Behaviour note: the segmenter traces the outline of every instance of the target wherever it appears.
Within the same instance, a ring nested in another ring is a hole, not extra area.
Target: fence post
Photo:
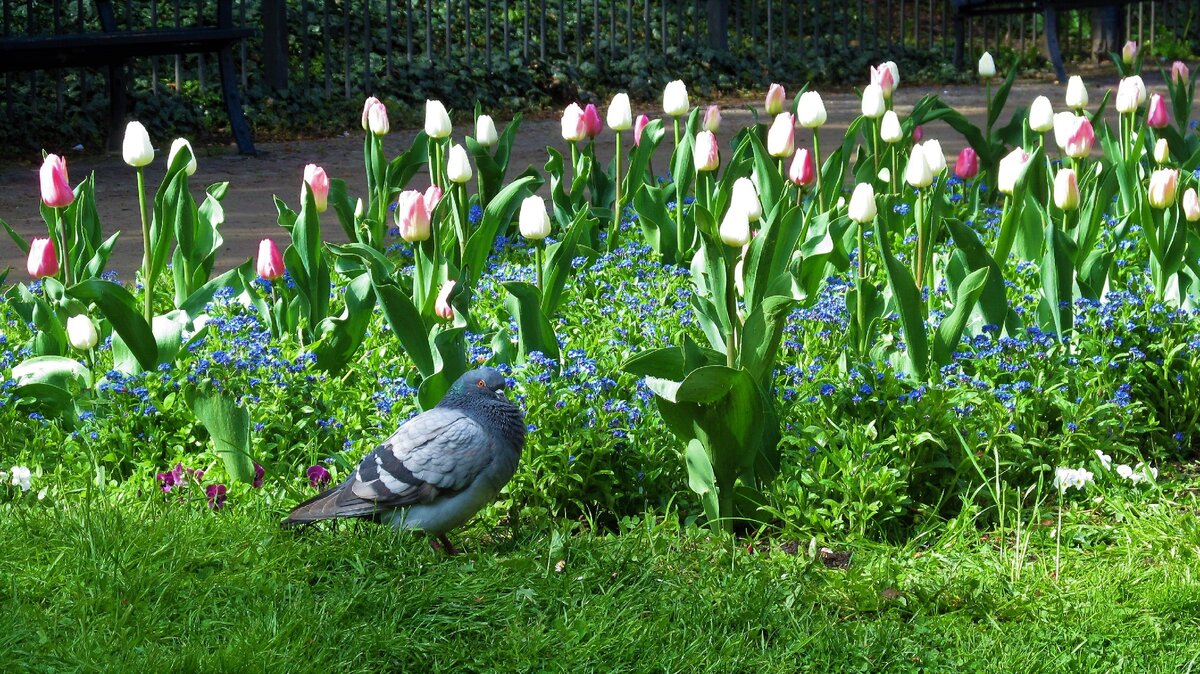
[[[269,87],[276,90],[286,90],[288,86],[288,65],[287,4],[285,0],[262,0],[261,8],[263,33],[262,44],[264,82]]]
[[[726,51],[728,47],[728,38],[729,0],[707,0],[707,13],[709,28],[709,41],[710,47],[716,50]]]

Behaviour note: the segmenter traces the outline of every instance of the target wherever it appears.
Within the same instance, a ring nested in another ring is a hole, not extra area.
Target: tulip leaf
[[[884,263],[886,274],[901,320],[901,324],[906,345],[906,355],[913,372],[921,381],[926,381],[929,347],[925,324],[926,316],[923,300],[910,271],[893,254],[890,240],[891,236],[886,217],[876,218],[876,236]]]
[[[698,439],[694,438],[688,441],[685,453],[685,461],[688,474],[688,486],[699,496],[707,518],[711,525],[715,528],[720,519],[718,488],[712,464],[703,443]]]
[[[634,207],[644,239],[664,263],[682,262],[678,257],[676,249],[676,224],[666,206],[666,194],[663,188],[647,184],[634,195]]]
[[[1074,258],[1073,245],[1068,236],[1048,218],[1045,231],[1046,249],[1041,262],[1042,293],[1051,319],[1048,325],[1041,326],[1045,332],[1054,332],[1060,340],[1064,340],[1073,326],[1073,296],[1074,266],[1071,262]]]
[[[23,256],[27,256],[30,248],[30,243],[14,230],[7,222],[0,218],[0,224],[6,231],[20,251]]]
[[[1010,311],[1004,284],[1003,272],[974,232],[968,225],[957,219],[947,219],[946,222],[959,253],[962,257],[967,268],[973,271],[987,268],[988,272],[979,302],[980,309],[985,321],[1005,330],[1009,335],[1013,335],[1020,327],[1015,313]]]
[[[545,287],[542,296],[542,312],[549,317],[556,313],[567,280],[575,275],[572,262],[576,255],[580,241],[593,230],[597,223],[587,210],[580,210],[570,224],[567,231],[560,241],[548,247],[546,253],[544,280]]]
[[[620,368],[624,371],[639,376],[678,381],[682,381],[685,375],[685,362],[683,350],[679,347],[674,346],[640,352],[626,360]]]
[[[250,454],[250,420],[247,408],[239,405],[231,395],[214,391],[204,391],[189,387],[185,392],[185,397],[196,418],[208,432],[213,442],[215,452],[222,462],[231,480],[251,483],[254,477],[254,466]]]
[[[934,335],[933,350],[933,360],[939,367],[952,363],[954,350],[958,345],[973,309],[984,289],[990,270],[986,266],[972,272],[958,285],[953,310],[940,323]]]
[[[110,281],[98,279],[88,279],[73,286],[66,291],[68,295],[83,302],[94,303],[120,336],[142,368],[148,370],[153,369],[158,362],[158,349],[152,330],[143,317],[135,299],[124,287]]]
[[[541,308],[541,293],[536,287],[528,283],[517,281],[509,281],[501,284],[510,293],[505,299],[505,305],[518,326],[518,362],[525,362],[533,351],[540,352],[548,359],[557,363],[559,359],[559,351],[557,339],[553,329]]]
[[[465,327],[457,326],[446,328],[436,327],[430,340],[435,358],[436,371],[422,381],[418,389],[418,402],[423,410],[430,409],[438,404],[452,385],[466,370]]]
[[[651,168],[651,161],[659,145],[666,134],[662,120],[656,119],[648,123],[642,132],[640,142],[630,152],[630,159],[622,193],[628,200],[628,195],[635,195],[642,186],[654,186],[656,181]]]
[[[339,317],[327,317],[318,324],[314,332],[318,340],[312,347],[318,368],[334,374],[340,373],[361,346],[367,328],[372,318],[375,299],[370,274],[360,274],[347,285],[344,294],[347,306]]]
[[[487,267],[487,259],[495,245],[496,237],[507,230],[523,198],[540,187],[541,179],[537,176],[524,176],[505,186],[485,208],[479,225],[468,239],[463,260],[463,269],[468,270],[472,276],[463,275],[458,281],[467,286],[474,286],[474,277]]]
[[[11,377],[18,385],[37,384],[47,384],[68,391],[89,387],[92,381],[92,373],[77,360],[60,356],[37,356],[24,360],[12,368]]]
[[[755,307],[747,318],[741,333],[740,361],[743,366],[764,388],[768,387],[773,376],[778,349],[789,314],[796,303],[790,296],[775,295],[768,297]]]

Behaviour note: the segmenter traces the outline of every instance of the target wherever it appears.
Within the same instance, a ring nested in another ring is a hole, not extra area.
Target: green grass
[[[999,548],[964,520],[899,545],[852,543],[849,568],[829,569],[801,543],[798,551],[747,552],[747,542],[711,536],[701,528],[629,520],[620,534],[539,530],[529,522],[517,533],[478,524],[455,537],[470,552],[450,559],[430,549],[422,537],[369,525],[295,534],[277,529],[279,513],[260,499],[219,513],[153,502],[45,507],[14,503],[0,506],[0,671],[597,671],[612,672],[1092,671],[1189,672],[1200,654],[1200,532],[1191,505],[1168,503],[1120,522],[1080,510],[1067,513],[1060,581],[1054,578],[1053,526],[1034,528],[1027,558]]]

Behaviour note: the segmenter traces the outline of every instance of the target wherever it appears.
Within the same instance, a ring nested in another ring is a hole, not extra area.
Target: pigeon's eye
[[[486,385],[485,380],[481,379],[477,381],[477,386],[480,388],[486,388]]]

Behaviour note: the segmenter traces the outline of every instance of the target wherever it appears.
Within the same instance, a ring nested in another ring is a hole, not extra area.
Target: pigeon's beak
[[[494,392],[495,397],[499,400],[503,401],[507,401],[507,397],[503,389],[496,389]]]

